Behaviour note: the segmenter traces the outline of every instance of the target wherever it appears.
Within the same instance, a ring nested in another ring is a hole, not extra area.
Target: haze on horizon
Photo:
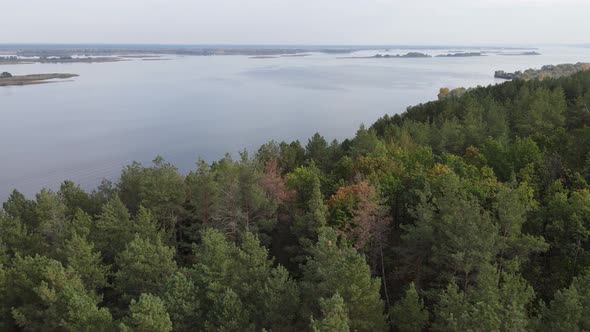
[[[590,0],[417,0],[410,2],[403,0],[157,0],[114,0],[88,1],[66,0],[5,1],[0,28],[4,33],[0,37],[0,43],[142,43],[165,44],[228,44],[371,45],[399,44],[414,45],[523,45],[545,43],[588,43]]]

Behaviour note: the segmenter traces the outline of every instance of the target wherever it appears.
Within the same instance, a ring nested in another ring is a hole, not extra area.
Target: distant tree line
[[[528,69],[523,72],[521,71],[517,71],[513,73],[508,73],[501,70],[495,72],[495,77],[503,79],[519,79],[528,80],[535,79],[556,78],[565,77],[570,76],[581,71],[585,71],[590,70],[590,63],[578,63],[576,64],[571,64],[549,65],[544,66],[540,69]]]

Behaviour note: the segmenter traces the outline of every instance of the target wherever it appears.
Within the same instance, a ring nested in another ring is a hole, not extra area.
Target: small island
[[[306,57],[311,55],[312,54],[304,53],[302,54],[284,54],[280,56],[282,57]]]
[[[458,52],[456,53],[442,54],[435,56],[438,57],[479,57],[484,56],[486,55],[481,52]]]
[[[534,51],[527,51],[529,52],[511,53],[501,53],[498,55],[505,56],[536,56],[541,55],[541,53]]]
[[[258,55],[249,57],[251,59],[272,59],[279,58],[279,56],[273,55]]]
[[[55,79],[61,79],[61,80],[75,77],[80,76],[76,74],[58,73],[41,74],[23,75],[13,75],[8,72],[4,72],[0,74],[0,86],[30,85],[35,84],[40,84],[56,82],[62,82],[60,81],[48,81]]]
[[[340,59],[365,59],[376,58],[380,59],[399,58],[431,58],[432,56],[427,54],[416,52],[409,52],[409,53],[402,55],[398,54],[394,55],[387,54],[383,55],[381,54],[377,54],[372,56],[356,57],[343,57]]]
[[[383,57],[384,58],[430,58],[431,56],[427,54],[416,52],[409,52],[409,53],[402,55],[396,54],[398,55],[384,55],[378,54],[373,57],[379,58]]]

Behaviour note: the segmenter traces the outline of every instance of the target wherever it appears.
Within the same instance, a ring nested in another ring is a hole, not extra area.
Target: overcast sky
[[[429,44],[433,45],[575,43],[590,43],[590,0],[95,0],[1,0],[0,43],[153,43],[176,44],[339,44],[343,45],[362,44]]]

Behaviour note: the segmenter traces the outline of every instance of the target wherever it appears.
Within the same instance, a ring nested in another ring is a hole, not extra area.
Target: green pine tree
[[[429,314],[424,305],[423,301],[419,296],[414,284],[415,283],[411,283],[404,296],[401,300],[394,305],[391,311],[391,317],[394,325],[400,332],[420,332],[428,325]]]
[[[138,301],[132,300],[129,306],[129,313],[127,317],[125,317],[119,327],[121,331],[154,332],[168,332],[173,330],[173,326],[164,304],[162,300],[158,297],[150,294],[141,294]]]
[[[149,293],[158,296],[162,294],[167,279],[174,274],[177,268],[176,264],[173,258],[175,253],[173,248],[167,247],[159,240],[153,242],[137,237],[127,245],[126,249],[117,255],[115,264],[118,270],[114,275],[115,277],[114,287],[122,296],[125,301],[138,298],[141,293]]]
[[[349,323],[349,319],[346,306],[341,296],[337,292],[333,297],[326,299],[322,298],[319,302],[320,304],[322,315],[320,319],[316,320],[312,317],[311,322],[311,327],[314,332],[346,332],[350,331]]]
[[[354,249],[344,246],[339,246],[337,233],[331,229],[326,229],[320,236],[318,243],[310,250],[311,256],[304,268],[302,283],[304,310],[309,316],[320,317],[319,299],[324,298],[330,298],[337,293],[343,298],[348,310],[351,331],[386,331],[386,324],[384,314],[384,304],[380,297],[380,281],[371,277],[370,269],[363,256],[359,255]]]

